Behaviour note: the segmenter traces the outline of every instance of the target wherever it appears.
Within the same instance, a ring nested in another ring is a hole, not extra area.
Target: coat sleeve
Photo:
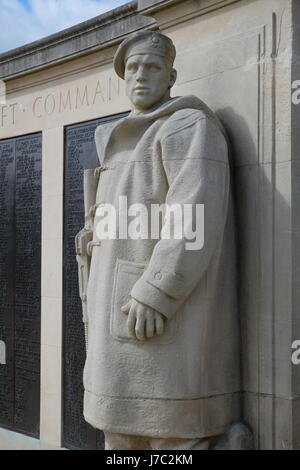
[[[168,182],[168,190],[165,202],[167,206],[180,205],[183,215],[186,205],[193,207],[193,229],[204,221],[204,242],[200,249],[193,245],[190,236],[186,237],[184,230],[182,238],[175,238],[173,229],[170,230],[170,237],[163,238],[162,234],[166,229],[168,223],[173,228],[175,218],[165,216],[159,240],[155,246],[149,264],[140,279],[136,282],[131,291],[131,296],[138,301],[153,308],[163,314],[166,318],[170,319],[192,291],[205,274],[213,258],[217,257],[220,252],[227,215],[229,192],[229,172],[227,143],[225,137],[212,119],[204,117],[199,113],[195,112],[190,116],[175,120],[174,125],[169,127],[169,132],[160,139],[161,157],[163,166]],[[196,204],[204,205],[204,219],[195,220]],[[191,221],[184,217],[185,226],[191,228]]]

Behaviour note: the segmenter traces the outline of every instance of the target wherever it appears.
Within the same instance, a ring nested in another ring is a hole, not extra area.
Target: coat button
[[[157,280],[161,280],[162,278],[162,273],[161,272],[157,272],[156,274],[155,272],[154,279]]]

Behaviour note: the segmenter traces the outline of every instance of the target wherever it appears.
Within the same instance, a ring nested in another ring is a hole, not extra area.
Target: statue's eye
[[[138,65],[134,63],[131,63],[127,65],[126,69],[131,72],[136,72],[138,68]]]
[[[158,65],[153,63],[152,64],[148,64],[148,68],[147,66],[148,70],[149,70],[153,72],[159,71],[162,68]]]

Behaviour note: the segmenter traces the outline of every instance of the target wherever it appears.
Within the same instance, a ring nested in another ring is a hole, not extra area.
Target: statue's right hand
[[[121,307],[121,311],[128,316],[127,324],[130,334],[134,337],[141,341],[152,338],[155,334],[158,335],[162,335],[164,331],[164,318],[162,314],[148,306],[143,304],[132,298],[128,303]]]

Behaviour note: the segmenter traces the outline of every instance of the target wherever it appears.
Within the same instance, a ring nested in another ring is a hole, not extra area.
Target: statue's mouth
[[[135,91],[148,91],[151,90],[147,87],[137,87],[136,86]]]

